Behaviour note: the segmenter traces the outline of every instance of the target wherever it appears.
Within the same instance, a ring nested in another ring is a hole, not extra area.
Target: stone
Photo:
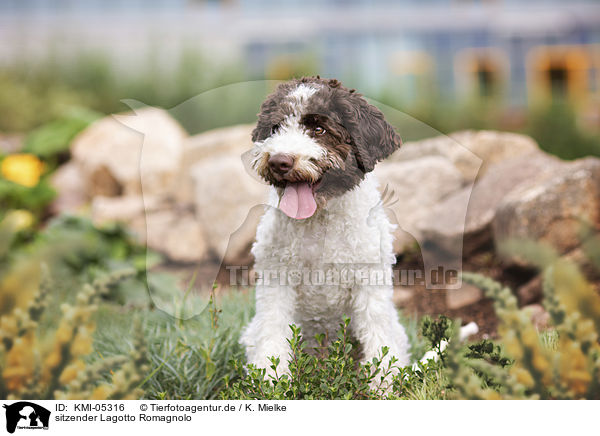
[[[160,198],[147,196],[143,197],[140,195],[126,195],[128,196],[116,197],[97,196],[92,200],[91,207],[91,211],[92,219],[95,224],[103,224],[109,222],[119,222],[129,224],[148,213],[155,210],[164,209],[168,207],[167,203],[162,202]]]
[[[141,243],[145,243],[147,247],[166,255],[170,261],[184,263],[198,262],[205,260],[208,254],[207,245],[200,225],[191,208],[165,201],[162,196],[152,196],[130,195],[121,197],[108,197],[98,196],[93,199],[91,210],[92,219],[95,224],[104,224],[108,222],[119,222],[128,226],[136,235]]]
[[[178,202],[193,203],[194,199],[194,184],[190,169],[197,163],[203,160],[220,156],[235,156],[240,158],[244,152],[249,151],[252,147],[251,135],[254,125],[239,125],[235,126],[211,130],[188,138],[184,141],[183,154],[181,168],[175,181],[176,189],[173,191]]]
[[[147,247],[165,254],[170,261],[184,263],[194,263],[206,259],[208,255],[208,247],[201,226],[192,211],[180,211],[176,209],[149,211],[132,222],[132,228],[146,241]]]
[[[202,227],[209,248],[215,256],[229,264],[233,264],[237,261],[247,257],[250,247],[255,238],[256,228],[264,210],[262,205],[266,204],[268,188],[266,184],[258,182],[246,172],[240,155],[226,154],[206,158],[197,163],[190,169],[194,187],[195,212]],[[230,237],[235,234],[234,238]]]
[[[600,228],[600,159],[590,157],[567,163],[553,171],[551,177],[547,177],[540,181],[525,183],[501,200],[493,225],[494,239],[497,247],[505,241],[528,239],[549,244],[561,254],[565,254],[574,250],[580,245],[580,236],[583,224],[598,232]],[[506,259],[519,263],[527,263],[515,255],[511,255]]]
[[[86,204],[88,200],[85,190],[82,184],[82,180],[83,176],[78,166],[72,162],[68,162],[60,167],[50,176],[50,184],[56,190],[57,194],[50,207],[52,214],[71,213],[75,213],[80,211]]]
[[[465,256],[492,242],[492,223],[496,215],[496,210],[506,196],[522,184],[535,184],[557,171],[563,164],[560,160],[541,152],[534,152],[503,161],[491,166],[485,175],[478,180],[472,187],[468,186],[450,195],[432,207],[424,220],[419,223],[419,227],[424,239],[442,251],[450,253],[456,252],[456,246],[462,246],[462,251]]]
[[[145,107],[132,113],[108,116],[93,123],[76,137],[71,146],[72,159],[82,172],[85,191],[90,198],[97,195],[110,196],[141,194],[143,186],[143,194],[154,195],[163,194],[169,192],[179,172],[183,155],[183,144],[187,134],[179,124],[165,110],[149,107]]]
[[[514,133],[491,131],[487,130],[477,131],[458,131],[449,135],[444,135],[419,141],[406,143],[389,158],[393,161],[401,161],[412,160],[428,156],[441,156],[451,161],[461,173],[466,181],[472,181],[486,173],[489,167],[504,160],[539,150],[537,143],[530,137]]]
[[[414,240],[421,240],[421,234],[417,224],[426,217],[431,209],[445,197],[461,188],[463,179],[459,171],[447,160],[438,156],[430,156],[403,162],[383,162],[376,167],[375,172],[379,182],[381,191],[386,193],[383,204],[392,222],[398,225],[394,235],[394,252],[399,254],[414,244]]]
[[[461,287],[457,289],[448,289],[446,295],[446,304],[449,309],[453,310],[462,308],[476,303],[482,299],[483,294],[482,290],[472,285],[465,283],[463,283]]]

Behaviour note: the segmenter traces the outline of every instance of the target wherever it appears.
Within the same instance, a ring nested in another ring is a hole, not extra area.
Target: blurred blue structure
[[[66,56],[77,51],[109,51],[118,65],[126,71],[151,54],[159,57],[165,68],[176,61],[182,50],[196,50],[213,62],[242,62],[248,78],[282,78],[305,70],[337,78],[376,97],[384,90],[408,103],[426,99],[494,98],[510,106],[521,106],[559,97],[567,99],[580,109],[598,108],[600,100],[600,3],[595,1],[564,2],[554,1],[435,1],[295,0],[283,2],[270,0],[190,1],[182,0],[4,0],[0,5],[0,62],[8,62],[21,56],[33,56],[47,52],[51,44],[54,56]]]

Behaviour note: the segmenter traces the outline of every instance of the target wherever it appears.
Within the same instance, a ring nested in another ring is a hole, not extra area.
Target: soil
[[[401,307],[405,313],[421,317],[425,315],[434,316],[442,314],[452,319],[460,319],[463,325],[473,321],[479,326],[479,333],[472,338],[495,338],[497,334],[498,319],[495,313],[492,300],[485,297],[476,302],[457,309],[452,309],[447,306],[446,299],[447,290],[443,289],[430,290],[422,286],[413,286],[414,293],[413,297],[408,299]],[[537,274],[534,269],[502,264],[489,250],[485,248],[480,251],[472,254],[467,258],[463,259],[462,271],[476,272],[491,278],[514,290],[531,280]],[[424,274],[423,262],[420,253],[409,252],[397,258],[396,269],[405,269],[420,270]]]

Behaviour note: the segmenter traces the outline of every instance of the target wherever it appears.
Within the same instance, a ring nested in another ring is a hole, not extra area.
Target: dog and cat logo
[[[25,401],[21,401],[8,405],[4,405],[6,416],[6,429],[10,434],[14,433],[16,429],[29,429],[41,429],[48,430],[49,422],[51,412],[45,408],[34,403]]]

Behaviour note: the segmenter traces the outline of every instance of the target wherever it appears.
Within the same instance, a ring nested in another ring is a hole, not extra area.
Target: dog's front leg
[[[295,323],[293,318],[296,293],[290,286],[275,286],[257,285],[256,292],[256,314],[250,323],[243,332],[240,340],[246,349],[247,362],[261,368],[267,368],[267,375],[276,375],[271,368],[270,357],[280,357],[280,363],[277,369],[277,374],[287,373],[289,357],[289,345],[287,340],[292,337],[289,325]]]
[[[398,359],[395,365],[401,367],[409,364],[410,358],[408,338],[403,327],[398,320],[398,314],[392,300],[392,288],[385,286],[360,286],[353,290],[352,302],[351,325],[354,334],[361,345],[363,354],[363,362],[371,361],[375,357],[379,357],[383,346],[389,347],[388,355],[384,360],[382,369],[386,369],[392,356]]]

